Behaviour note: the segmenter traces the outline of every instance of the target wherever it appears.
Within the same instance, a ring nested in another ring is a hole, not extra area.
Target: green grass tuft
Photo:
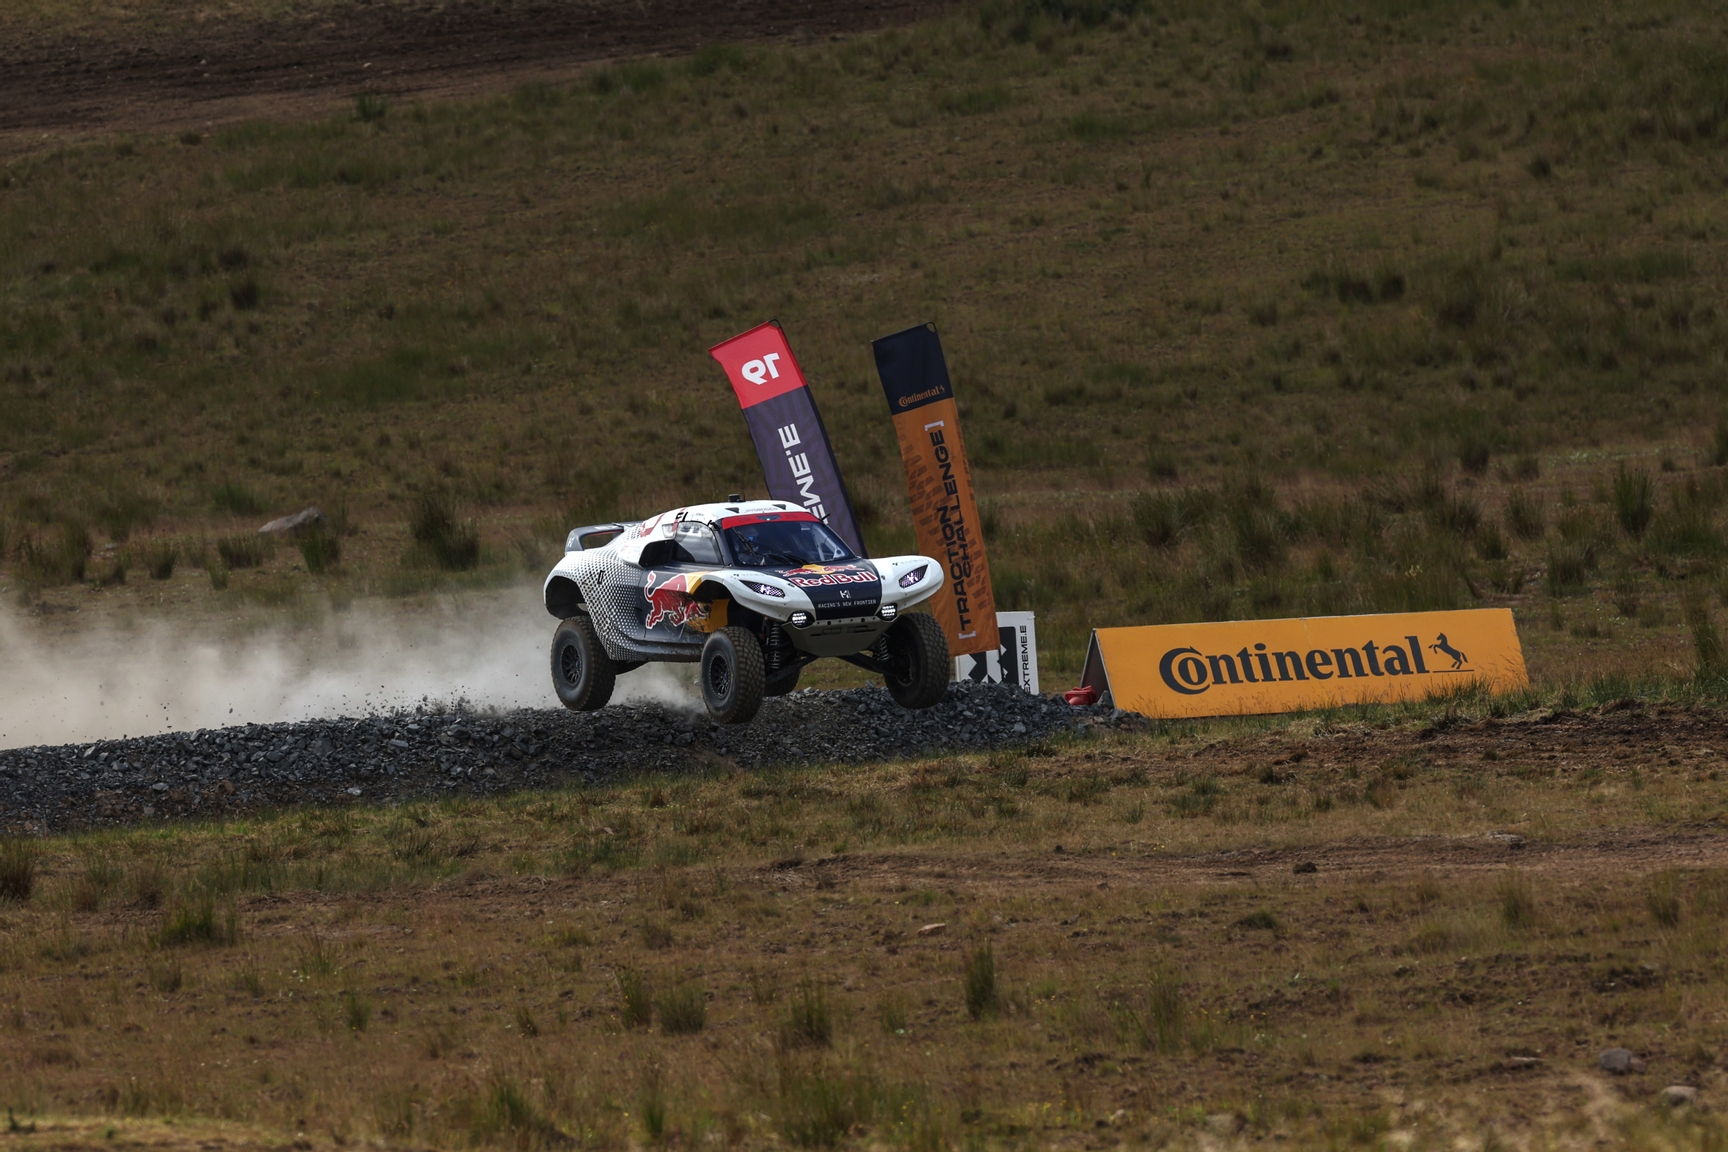
[[[37,876],[37,849],[31,841],[18,837],[0,837],[0,900],[22,903],[28,902],[33,894]]]
[[[991,944],[984,944],[971,952],[965,963],[962,982],[965,1006],[969,1016],[976,1020],[995,1013],[999,1005],[999,997],[994,953]]]
[[[669,1035],[688,1035],[701,1032],[706,1024],[706,990],[698,981],[689,981],[676,985],[659,996],[657,1004],[662,1031]]]
[[[453,497],[443,492],[427,492],[419,498],[410,527],[411,535],[416,545],[437,567],[450,571],[470,570],[478,565],[480,553],[478,524],[471,520],[459,520],[457,505]]]

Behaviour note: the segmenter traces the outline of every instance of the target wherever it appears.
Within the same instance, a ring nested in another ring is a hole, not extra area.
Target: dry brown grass
[[[1704,1148],[1723,1137],[1712,1112],[1670,1115],[1653,1097],[1668,1082],[1722,1092],[1728,858],[1718,826],[1728,797],[1709,750],[1722,734],[1712,712],[1451,726],[1238,722],[1013,754],[883,766],[634,782],[609,789],[381,811],[308,812],[221,827],[167,827],[44,842],[36,898],[0,909],[0,1096],[20,1116],[77,1116],[62,1146],[79,1147],[110,1125],[125,1139],[194,1142],[212,1117],[338,1145],[551,1147],[707,1146],[1085,1147],[1280,1138],[1295,1146],[1474,1145],[1582,1147],[1600,1139]],[[170,940],[175,910],[200,897],[237,909],[238,936]],[[1616,1044],[1649,1058],[1651,1072],[1612,1083],[1592,1069],[1596,1052]],[[115,877],[150,860],[162,873],[161,909],[145,908]],[[469,846],[464,854],[411,849],[420,841]]]
[[[80,558],[60,544],[179,537],[190,569],[213,541],[266,514],[345,496],[359,536],[342,540],[342,573],[316,578],[286,550],[267,569],[185,575],[187,598],[206,610],[249,596],[274,604],[335,582],[347,596],[487,581],[541,566],[572,519],[636,513],[752,485],[758,468],[705,346],[770,313],[784,320],[817,391],[877,548],[908,545],[895,450],[867,358],[867,339],[928,316],[942,326],[984,495],[1003,605],[1040,611],[1050,675],[1074,671],[1090,624],[1510,603],[1537,640],[1539,671],[1585,662],[1691,666],[1682,581],[1715,583],[1724,549],[1715,391],[1724,321],[1711,299],[1720,275],[1720,12],[1610,4],[1386,11],[1289,4],[1249,16],[1201,5],[1136,13],[1091,29],[967,14],[915,28],[808,46],[712,50],[690,61],[630,63],[495,100],[363,110],[312,123],[238,125],[190,145],[175,137],[80,143],[14,159],[0,178],[0,497],[15,558],[28,541],[44,565],[12,564],[9,590],[57,601]],[[411,546],[403,524],[424,492],[456,491],[481,522],[478,569],[445,576]],[[1218,511],[1165,541],[1136,498],[1195,486],[1213,493]],[[1624,461],[1656,478],[1649,530],[1625,532],[1610,487]],[[1544,518],[1533,540],[1510,531],[1505,508],[1513,489],[1527,490]],[[136,578],[99,594],[131,603],[157,591]]]

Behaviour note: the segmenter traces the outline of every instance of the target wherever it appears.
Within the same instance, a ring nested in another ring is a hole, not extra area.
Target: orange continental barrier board
[[[1269,713],[1356,703],[1423,699],[1475,681],[1501,691],[1528,685],[1527,671],[1510,609],[1474,610],[1095,629],[1088,653],[1082,684],[1111,693],[1115,706],[1150,716],[1173,717]]]

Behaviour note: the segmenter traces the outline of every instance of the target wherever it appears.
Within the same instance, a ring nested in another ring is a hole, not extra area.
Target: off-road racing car
[[[893,699],[906,708],[930,707],[944,698],[951,665],[945,635],[933,616],[907,611],[933,595],[944,583],[942,564],[930,557],[914,555],[874,560],[859,557],[814,515],[790,503],[738,500],[680,508],[640,522],[590,525],[569,532],[565,554],[543,584],[544,605],[560,622],[551,648],[551,674],[558,697],[570,710],[595,710],[607,704],[617,676],[650,661],[699,662],[701,692],[709,714],[720,723],[742,723],[754,717],[764,697],[793,691],[805,666],[820,657],[836,657],[883,676]]]

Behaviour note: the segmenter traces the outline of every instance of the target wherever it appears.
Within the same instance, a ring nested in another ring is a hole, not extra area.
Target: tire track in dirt
[[[22,150],[67,132],[199,128],[245,118],[317,115],[367,89],[402,98],[472,95],[503,90],[528,80],[567,78],[585,63],[616,58],[689,54],[706,45],[840,36],[938,16],[952,5],[946,0],[735,0],[721,5],[700,0],[465,0],[443,3],[354,2],[309,18],[274,21],[210,20],[121,35],[73,35],[0,29],[0,75],[5,76],[5,98],[0,101],[0,141],[7,150]]]
[[[1511,867],[1558,884],[1593,876],[1642,874],[1668,868],[1728,868],[1728,829],[1713,824],[1666,830],[1620,830],[1577,841],[1544,843],[1500,835],[1353,839],[1294,847],[1245,848],[1185,856],[1118,857],[1087,853],[1001,854],[913,852],[850,853],[807,861],[781,860],[756,871],[769,882],[786,887],[829,887],[841,884],[1043,888],[1180,885],[1229,887],[1259,881],[1321,884],[1383,880],[1429,872],[1443,878],[1499,872]],[[1294,867],[1312,862],[1313,873],[1294,873]]]

